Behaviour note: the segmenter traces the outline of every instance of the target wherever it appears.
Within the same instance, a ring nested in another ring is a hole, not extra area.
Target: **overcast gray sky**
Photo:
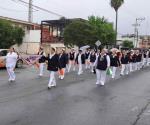
[[[115,22],[115,12],[110,6],[110,0],[33,0],[35,5],[39,6],[46,9],[56,12],[68,18],[83,18],[87,19],[88,16],[93,15],[99,16],[103,16],[109,20],[111,22]],[[149,15],[150,11],[150,0],[125,0],[125,1],[124,5],[120,8],[119,13],[119,17],[118,32],[121,34],[133,33],[134,31],[132,24],[135,23],[135,19],[139,17],[145,17],[146,19],[145,21],[141,22],[141,25],[139,29],[140,34],[150,34],[150,19]],[[0,16],[3,16],[15,18],[23,20],[27,20],[28,16],[28,8],[20,3],[16,2],[13,2],[13,0],[0,0]],[[59,17],[53,15],[45,12],[39,11],[35,11],[34,14],[34,22],[36,22],[40,23],[41,20],[45,20],[58,19]],[[29,1],[27,0],[23,0],[27,2]]]

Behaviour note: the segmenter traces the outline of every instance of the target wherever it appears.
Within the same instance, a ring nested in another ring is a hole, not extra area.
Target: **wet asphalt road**
[[[75,72],[69,73],[63,81],[57,79],[58,86],[50,91],[47,90],[48,76],[47,70],[43,78],[38,78],[37,74],[37,70],[33,68],[26,68],[24,69],[17,69],[17,81],[11,84],[7,82],[7,74],[5,70],[0,70],[0,125],[150,125],[150,68],[144,69],[142,70],[123,77],[116,80],[112,80],[108,79],[106,85],[103,87],[96,86],[95,83],[96,82],[95,75],[88,72],[78,77]]]

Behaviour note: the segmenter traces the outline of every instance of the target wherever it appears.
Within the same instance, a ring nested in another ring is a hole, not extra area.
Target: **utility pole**
[[[141,22],[145,20],[145,18],[136,18],[136,20],[135,24],[132,25],[135,27],[134,30],[134,46],[137,47],[138,46],[139,34],[138,27],[139,27]],[[140,21],[140,22],[139,23],[139,21]]]
[[[28,16],[28,20],[29,22],[33,22],[33,7],[32,9],[33,0],[29,0],[29,7]]]

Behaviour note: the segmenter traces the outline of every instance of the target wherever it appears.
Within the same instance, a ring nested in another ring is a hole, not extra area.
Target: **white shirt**
[[[52,54],[48,57],[51,59],[55,54],[56,53]]]
[[[10,51],[6,56],[6,67],[14,68],[16,65],[17,60],[18,56],[15,52],[10,53]]]

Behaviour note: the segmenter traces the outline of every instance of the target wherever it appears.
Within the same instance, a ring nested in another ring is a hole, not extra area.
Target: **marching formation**
[[[150,51],[148,50],[140,50],[136,49],[130,50],[119,50],[115,48],[114,48],[110,50],[105,49],[99,50],[89,49],[83,50],[79,49],[77,52],[75,49],[70,49],[67,53],[63,48],[62,50],[58,52],[55,48],[51,48],[51,50],[50,54],[46,55],[44,51],[43,47],[40,47],[38,54],[41,57],[38,59],[39,67],[39,75],[41,78],[44,74],[44,68],[47,63],[47,69],[50,73],[49,78],[48,89],[51,89],[52,87],[56,87],[56,75],[58,72],[59,79],[63,80],[65,77],[66,72],[77,71],[77,75],[80,75],[87,71],[89,71],[92,73],[96,74],[96,85],[99,85],[104,86],[106,81],[107,74],[109,74],[110,75],[113,80],[114,78],[115,80],[117,71],[119,71],[121,76],[134,72],[148,66],[150,66]],[[17,60],[18,56],[16,52],[11,47],[6,57],[6,66],[9,77],[9,82],[15,81],[16,76],[14,70],[15,72],[15,67]]]

